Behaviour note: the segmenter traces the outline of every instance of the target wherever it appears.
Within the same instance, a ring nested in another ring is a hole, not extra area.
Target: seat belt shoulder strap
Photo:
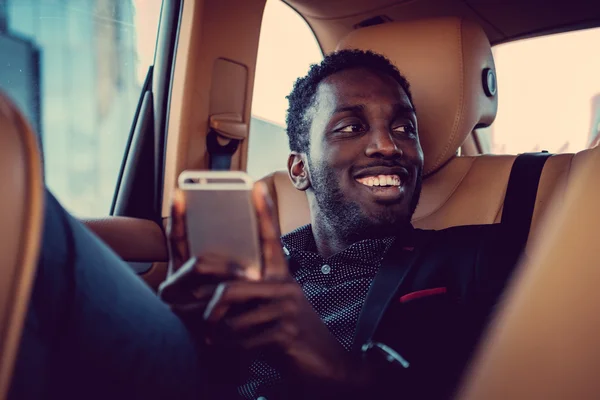
[[[540,153],[525,153],[517,156],[513,164],[510,175],[505,198],[504,203],[501,223],[506,226],[522,252],[525,247],[530,230],[540,179],[545,163],[552,154],[545,152]]]

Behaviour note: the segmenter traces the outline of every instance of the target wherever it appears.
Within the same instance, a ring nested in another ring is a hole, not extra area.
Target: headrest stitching
[[[460,22],[457,26],[458,49],[460,76],[458,98],[459,96],[459,102],[450,137],[445,146],[442,152],[432,166],[428,170],[424,172],[425,176],[437,170],[443,162],[450,147],[454,142],[458,128],[459,128],[462,117],[464,105],[464,55],[462,35],[463,23],[463,19],[460,19]]]

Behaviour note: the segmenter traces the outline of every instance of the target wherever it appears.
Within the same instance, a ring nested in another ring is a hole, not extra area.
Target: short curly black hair
[[[288,139],[291,151],[302,153],[307,153],[309,148],[309,136],[310,122],[306,117],[306,113],[315,100],[317,89],[320,82],[331,75],[344,70],[356,68],[365,68],[392,77],[405,91],[411,103],[413,103],[409,82],[387,58],[380,54],[371,51],[355,50],[341,50],[326,56],[319,64],[312,64],[306,76],[297,79],[291,92],[287,97],[289,104],[286,118]]]

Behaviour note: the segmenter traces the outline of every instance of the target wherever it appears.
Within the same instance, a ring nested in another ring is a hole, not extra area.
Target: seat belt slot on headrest
[[[242,116],[235,114],[219,114],[210,117],[209,127],[209,131],[207,135],[207,150],[209,154],[209,164],[211,170],[229,170],[231,166],[231,160],[236,151],[241,141],[247,137],[248,126],[242,120]]]
[[[529,235],[540,178],[546,161],[552,154],[545,152],[538,153],[528,153],[520,154],[515,160],[512,167],[510,175],[505,198],[501,223],[509,229],[520,249],[520,254],[524,249]]]

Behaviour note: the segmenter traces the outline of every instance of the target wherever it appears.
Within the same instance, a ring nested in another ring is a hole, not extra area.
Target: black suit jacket
[[[408,369],[368,358],[379,366],[376,382],[364,393],[349,393],[346,398],[399,399],[439,399],[451,396],[474,350],[517,261],[522,244],[515,242],[502,224],[455,227],[439,231],[415,229],[409,240],[397,238],[388,253],[401,255],[396,259],[392,258],[391,267],[403,270],[402,279],[398,279],[396,290],[392,291],[389,302],[377,306],[380,315],[371,339],[391,347],[410,363]],[[271,388],[264,396],[268,399],[311,399],[332,398],[324,393],[315,393],[314,389],[286,385]],[[373,295],[380,288],[375,277],[359,320],[359,326],[371,318],[364,311]],[[356,342],[356,358],[365,356],[360,350],[362,343]],[[230,398],[221,394],[218,398]]]
[[[383,343],[395,350],[411,365],[407,368],[392,364],[383,364],[378,381],[372,389],[378,398],[415,399],[447,398],[451,397],[491,318],[517,262],[523,245],[515,240],[503,224],[455,227],[438,231],[415,230],[414,242],[409,244],[397,242],[395,246],[403,246],[403,253],[413,253],[401,256],[407,265],[397,265],[396,268],[407,268],[384,312],[372,338],[373,341]],[[375,292],[378,288],[376,280],[370,289]],[[361,315],[359,325],[367,316]]]

